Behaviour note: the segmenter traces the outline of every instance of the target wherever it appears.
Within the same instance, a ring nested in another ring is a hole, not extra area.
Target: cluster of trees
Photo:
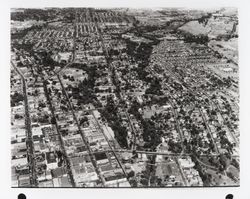
[[[61,151],[60,150],[56,150],[56,154],[58,159],[58,167],[61,167],[63,163],[65,158],[65,154]]]
[[[153,150],[161,143],[161,139],[163,132],[158,128],[156,126],[154,121],[150,119],[144,119],[141,121],[143,129],[143,135],[142,133],[143,139],[146,142],[144,146],[145,148],[149,148]]]
[[[185,147],[188,152],[194,152],[198,154],[199,153],[201,148],[209,148],[207,152],[209,153],[210,152],[215,151],[215,147],[212,141],[210,134],[207,134],[208,142],[203,142],[201,136],[199,136],[199,134],[201,131],[201,130],[198,126],[193,123],[192,124],[192,119],[191,121],[191,123],[189,123],[186,125],[186,129],[190,132],[192,138],[190,142],[184,142]],[[204,128],[206,128],[205,123],[203,123]],[[188,116],[184,117],[187,118],[191,119],[190,117]]]
[[[169,97],[165,96],[149,95],[151,94],[147,95],[144,95],[145,99],[144,102],[145,100],[145,105],[148,106],[152,106],[154,104],[158,104],[160,106],[166,105],[167,100],[168,102],[168,98]]]
[[[162,27],[159,27],[159,25],[149,25],[139,26],[137,25],[138,23],[133,24],[136,26],[131,30],[135,33],[136,36],[142,37],[141,36],[146,37],[149,36],[145,34],[150,33],[158,30]],[[153,40],[156,38],[152,38]]]
[[[73,23],[75,19],[75,15],[74,12],[68,12],[63,15],[63,20],[68,23]]]
[[[57,17],[57,11],[56,13],[54,9],[45,9],[47,10],[41,9],[37,9],[32,8],[28,9],[22,9],[22,11],[19,11],[11,12],[11,20],[20,21],[33,20],[37,20],[37,21],[41,20],[45,21],[49,20],[54,19]]]
[[[69,66],[72,68],[80,69],[83,70],[87,71],[88,69],[88,67],[86,63],[73,63]]]
[[[226,77],[228,78],[223,77],[223,82],[225,86],[229,88],[232,84],[232,81],[231,77]]]
[[[208,36],[206,35],[198,34],[200,35],[194,35],[190,33],[185,32],[184,34],[183,32],[184,40],[185,42],[190,43],[194,42],[200,44],[206,44],[209,40]]]
[[[127,43],[127,48],[126,53],[130,56],[138,63],[139,63],[137,68],[133,69],[134,70],[137,72],[139,79],[144,80],[151,80],[147,77],[148,73],[148,72],[145,71],[145,69],[149,64],[149,59],[153,49],[153,45],[156,45],[159,41],[155,39],[153,42],[149,43],[145,43],[143,42],[139,44],[128,39],[125,39],[126,45]]]
[[[141,121],[142,120],[142,116],[139,112],[139,108],[142,106],[135,100],[134,100],[131,105],[128,111],[129,113],[134,115],[137,120]]]
[[[12,95],[11,96],[11,107],[12,107],[16,106],[19,102],[24,100],[24,98],[23,94],[16,92]]]
[[[122,126],[122,122],[120,117],[118,115],[117,110],[117,106],[116,106],[112,96],[110,94],[107,99],[107,104],[103,110],[101,110],[101,114],[104,119],[105,117],[110,126],[113,130],[115,135],[115,137],[121,147],[128,147],[127,138],[127,130],[126,128]]]
[[[149,88],[146,89],[145,94],[159,95],[163,95],[163,92],[161,90],[162,87],[161,86],[160,80],[156,78],[151,82],[151,83]]]
[[[80,125],[84,125],[89,126],[89,122],[87,117],[85,116],[81,118],[80,121]]]
[[[221,147],[227,149],[227,150],[229,153],[233,153],[233,149],[234,145],[229,141],[226,135],[226,131],[220,131],[218,134],[220,138],[220,141]]]
[[[232,166],[234,164],[236,164],[236,166],[239,166],[237,161],[234,159],[233,158],[232,162],[230,161],[230,157],[228,157],[228,154],[220,154],[220,156],[216,157],[210,157],[208,160],[212,167],[213,166],[219,169],[218,170],[217,173],[221,173],[225,171],[230,163],[231,162]],[[199,158],[199,156],[197,153],[193,153],[193,154],[191,157],[192,160],[195,164],[194,168],[198,171],[201,178],[205,186],[210,186],[211,184],[212,177],[210,173],[209,175],[203,168],[197,158]]]
[[[196,169],[198,171],[199,175],[201,178],[203,182],[204,186],[210,186],[211,184],[212,178],[211,174],[206,173],[206,172],[202,167],[198,161],[196,156],[194,155],[192,155],[191,158],[192,160],[195,164],[194,169]]]
[[[46,107],[46,103],[43,101],[39,101],[38,104],[39,108],[45,108]]]
[[[75,81],[74,76],[65,75],[64,73],[63,78],[64,79],[68,79],[70,81]]]
[[[236,34],[235,32],[231,34],[222,34],[217,36],[216,39],[218,41],[224,40],[227,41],[232,38],[238,38],[238,34]]]
[[[239,166],[239,162],[235,159],[232,159],[231,164],[238,169],[241,168]]]
[[[126,47],[126,53],[132,57],[137,58],[136,56],[136,52],[135,51],[136,47],[138,44],[137,43],[132,41],[128,39],[125,39],[127,49]]]
[[[171,138],[168,143],[169,149],[171,151],[175,153],[181,153],[182,149],[182,144],[179,142],[174,142]]]
[[[50,122],[50,115],[49,117],[48,113],[43,113],[43,114],[37,117],[37,122],[44,124],[46,124]]]
[[[23,50],[27,52],[31,52],[33,50],[33,46],[34,46],[32,43],[26,42],[19,43],[14,40],[13,41],[11,44],[11,47],[16,49],[19,50]],[[15,34],[12,34],[13,38]]]
[[[97,75],[97,68],[93,66],[94,67],[89,67],[87,71],[88,77],[80,82],[76,87],[70,86],[67,88],[72,91],[72,94],[69,95],[72,96],[76,99],[78,100],[78,105],[85,104],[94,103],[94,104],[98,103],[96,101],[97,99],[94,90],[96,77]],[[72,80],[73,82],[74,78],[70,76],[70,77],[65,75],[64,78],[70,78],[71,82]]]
[[[113,56],[117,56],[121,53],[116,49],[111,48],[109,51],[110,58],[111,57]]]
[[[45,26],[43,25],[34,25],[28,28],[24,29],[14,32],[11,33],[11,40],[17,39],[21,39],[30,31],[35,30],[39,31]]]
[[[206,25],[209,19],[209,17],[210,19],[212,15],[213,14],[209,13],[208,14],[203,16],[198,19],[199,24],[200,23],[204,23]]]
[[[71,88],[72,92],[72,96],[76,99],[78,100],[78,105],[92,103],[96,98],[93,87],[90,86],[90,82],[86,79],[79,83],[77,87],[73,87]]]
[[[19,114],[15,114],[14,118],[17,119],[22,119],[23,117],[23,116]]]
[[[39,52],[40,57],[42,58],[41,61],[42,63],[41,64],[45,66],[51,67],[51,70],[54,70],[54,68],[57,64],[58,66],[58,63],[52,59],[52,55],[53,55],[52,51],[41,51],[43,52]]]
[[[230,161],[229,160],[229,159],[226,154],[220,154],[219,159],[220,167],[219,165],[219,170],[222,172],[226,170],[227,166],[228,166]]]

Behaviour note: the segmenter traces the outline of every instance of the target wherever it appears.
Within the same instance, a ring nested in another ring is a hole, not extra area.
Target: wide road
[[[114,70],[114,74],[117,81],[118,78],[117,75],[115,71],[115,68],[110,60],[110,57],[107,49],[104,42],[103,35],[101,28],[100,28],[98,23],[93,17],[93,16],[90,9],[89,12],[89,14],[91,18],[92,21],[94,21],[94,23],[97,28],[97,32],[99,37],[101,41],[101,45],[104,52],[107,63],[107,65],[109,69],[109,72],[111,75]],[[134,137],[133,140],[132,150],[136,149],[136,138],[137,132],[134,127],[133,123],[132,123],[129,115],[126,109],[124,109],[127,118]],[[121,99],[123,99],[119,91],[118,96],[119,94],[118,98]],[[117,88],[117,84],[116,86],[114,81],[113,83]]]
[[[97,174],[99,177],[104,187],[105,185],[105,180],[101,173],[101,172],[98,166],[94,155],[89,144],[88,140],[85,135],[81,127],[75,114],[73,106],[68,96],[68,94],[59,75],[57,75],[57,77],[61,86],[64,96],[65,96],[69,106],[71,112],[74,120],[77,126],[79,132],[82,138],[84,143],[86,146],[89,153],[90,158],[93,165]]]
[[[157,151],[147,151],[137,150],[121,149],[114,149],[112,150],[116,152],[117,153],[136,153],[140,154],[157,155],[171,156],[176,157],[188,157],[193,155],[194,154],[188,153],[172,153]],[[200,154],[199,157],[217,157],[221,154]],[[109,152],[113,152],[110,150],[103,150],[105,151],[101,151],[93,152],[94,153],[98,153]],[[240,156],[238,155],[232,155],[230,156],[236,158]]]
[[[95,120],[95,121],[97,125],[98,130],[102,133],[106,140],[111,150],[117,161],[123,172],[126,177],[127,177],[127,174],[123,166],[120,161],[118,156],[117,155],[115,151],[111,145],[108,138],[107,137],[103,131],[103,130],[100,125],[97,118],[95,116],[92,110],[92,115]]]
[[[67,168],[67,172],[69,176],[71,183],[73,187],[77,187],[76,186],[73,176],[72,170],[70,165],[70,161],[66,151],[63,139],[63,137],[59,128],[55,113],[54,112],[54,108],[52,102],[52,100],[49,93],[48,94],[48,90],[47,86],[46,81],[43,81],[43,85],[46,98],[49,105],[49,107],[52,117],[53,118],[55,123],[54,124],[56,128],[56,131],[59,136],[59,139],[61,147],[62,150],[66,161]]]
[[[25,78],[23,74],[19,68],[15,66],[15,65],[11,60],[11,64],[14,68],[17,73],[18,73],[22,80],[22,85],[24,101],[25,111],[25,117],[26,135],[26,139],[27,151],[28,159],[30,170],[31,176],[30,180],[31,186],[37,187],[38,186],[36,169],[36,165],[34,151],[34,147],[32,131],[31,124],[29,107],[28,103],[27,90],[26,82]]]
[[[209,126],[207,121],[202,111],[198,106],[199,105],[197,105],[199,112],[205,125],[207,133],[209,133],[210,136],[214,147],[217,154],[219,154],[219,150],[215,140],[214,141],[213,135],[211,131],[210,126]]]

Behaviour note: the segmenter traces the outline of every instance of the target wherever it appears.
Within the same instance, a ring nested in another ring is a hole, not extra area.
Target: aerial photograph
[[[11,8],[10,13],[10,31],[11,37],[10,68],[11,152],[11,188],[134,188],[231,187],[240,186],[240,168],[239,145],[240,141],[239,122],[239,78],[238,55],[238,8],[170,8],[113,8],[50,7],[46,8]]]

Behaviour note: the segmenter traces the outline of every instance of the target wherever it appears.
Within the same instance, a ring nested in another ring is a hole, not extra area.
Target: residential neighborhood
[[[240,181],[239,152],[240,141],[239,122],[239,78],[238,55],[238,13],[236,8],[199,9],[181,8],[140,9],[129,8],[14,8],[11,11],[11,73],[10,80],[11,90],[10,94],[11,114],[11,171],[12,187],[111,187],[115,188],[124,187],[130,188],[143,187],[157,188],[162,187],[192,187],[239,186]]]

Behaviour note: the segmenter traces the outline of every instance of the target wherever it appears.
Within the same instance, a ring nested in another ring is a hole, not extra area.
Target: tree
[[[137,187],[138,186],[138,182],[134,179],[130,179],[129,182],[132,188],[133,187]]]
[[[120,118],[117,113],[117,108],[113,99],[112,95],[111,95],[107,97],[107,103],[105,107],[101,112],[102,117],[106,119],[108,122],[113,131],[114,131],[115,137],[122,148],[123,147],[128,147],[127,138],[127,130],[126,128],[122,126],[122,123]]]
[[[51,119],[51,124],[55,124],[54,125],[56,124],[56,119],[57,118],[53,117]]]
[[[85,115],[84,117],[80,119],[80,125],[83,125],[84,123],[88,123],[88,119]]]
[[[184,36],[184,41],[188,43],[197,42],[195,43],[202,44],[206,44],[209,40],[208,36],[206,35],[193,35],[189,33],[185,33]]]
[[[19,102],[24,100],[24,98],[23,94],[16,92],[12,95],[11,96],[11,105],[12,107],[17,105],[18,102],[19,104]]]
[[[238,169],[239,169],[239,165],[238,161],[235,160],[237,159],[232,159],[232,160],[231,164],[237,168]]]
[[[23,116],[19,114],[15,114],[14,118],[17,119],[22,119],[23,117]]]
[[[150,87],[146,89],[145,94],[160,95],[164,94],[163,93],[161,90],[162,88],[160,82],[160,80],[156,78],[157,79],[155,79],[151,82]]]
[[[220,154],[219,159],[219,163],[220,161],[221,166],[220,170],[223,171],[226,169],[227,165],[227,159],[225,155],[224,154]]]
[[[128,174],[128,178],[131,178],[135,176],[135,173],[132,169]]]

